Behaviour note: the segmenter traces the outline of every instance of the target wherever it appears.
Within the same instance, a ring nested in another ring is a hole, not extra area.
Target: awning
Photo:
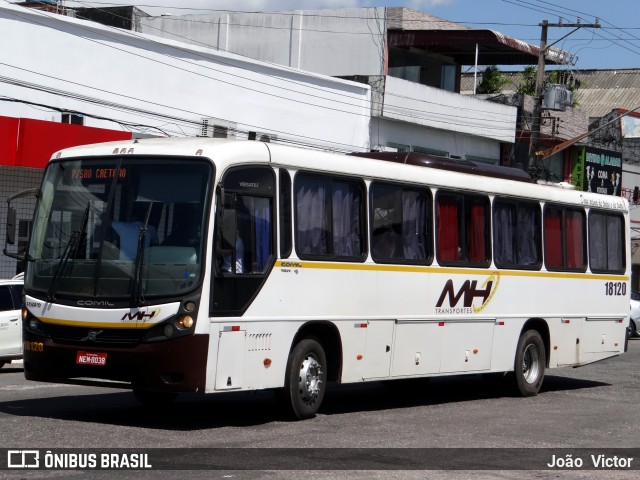
[[[484,30],[467,29],[463,30],[388,30],[389,47],[422,49],[428,52],[450,57],[457,63],[461,65],[475,65],[476,45],[478,46],[478,65],[537,65],[540,48],[536,46],[492,30]],[[568,64],[572,56],[566,51],[550,48],[545,55],[545,61],[550,64]]]

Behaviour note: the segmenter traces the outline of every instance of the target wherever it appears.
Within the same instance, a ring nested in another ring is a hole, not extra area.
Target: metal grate
[[[147,331],[142,329],[105,329],[42,324],[41,329],[55,342],[59,344],[72,345],[97,346],[122,347],[131,347],[139,344]]]

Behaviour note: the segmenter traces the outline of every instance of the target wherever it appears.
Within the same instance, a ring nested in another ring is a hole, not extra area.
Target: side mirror
[[[7,211],[6,230],[6,245],[15,245],[16,238],[17,216],[15,207],[11,206],[11,202],[19,198],[20,198],[32,195],[38,197],[39,189],[28,189],[11,196],[7,200],[8,207]],[[5,246],[3,253],[7,256],[23,261],[27,255],[9,252]]]
[[[16,212],[15,207],[9,206],[8,211],[6,225],[6,240],[7,244],[13,245],[15,244],[16,224]]]

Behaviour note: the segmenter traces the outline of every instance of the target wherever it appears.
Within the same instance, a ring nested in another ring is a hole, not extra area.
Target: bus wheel
[[[514,367],[515,381],[518,392],[525,397],[534,396],[539,392],[544,378],[546,358],[544,343],[539,333],[535,330],[527,330],[521,336],[518,342]]]
[[[302,340],[295,346],[288,359],[285,382],[285,395],[294,416],[300,420],[314,417],[322,402],[326,388],[326,357],[323,348],[316,340],[308,338]]]
[[[133,394],[139,403],[146,407],[160,407],[168,405],[174,402],[178,396],[178,393],[174,392],[162,392],[138,389],[134,389]]]

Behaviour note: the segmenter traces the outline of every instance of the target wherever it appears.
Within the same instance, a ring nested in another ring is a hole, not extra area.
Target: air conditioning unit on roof
[[[200,137],[221,138],[236,138],[237,124],[233,122],[211,117],[202,118]]]

